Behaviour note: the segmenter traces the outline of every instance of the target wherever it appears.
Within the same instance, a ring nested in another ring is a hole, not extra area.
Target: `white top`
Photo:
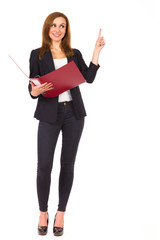
[[[72,101],[70,100],[72,100],[72,96],[71,95],[70,90],[64,92],[58,96],[58,102]],[[63,66],[68,63],[67,60],[67,58],[63,58],[61,59],[53,59],[55,67],[55,69],[57,69]]]

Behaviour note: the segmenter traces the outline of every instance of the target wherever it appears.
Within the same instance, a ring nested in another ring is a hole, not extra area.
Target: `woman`
[[[79,87],[78,86],[65,92],[54,98],[46,98],[41,94],[54,88],[51,83],[46,83],[36,86],[30,81],[29,87],[29,91],[32,98],[38,98],[38,101],[34,117],[39,120],[38,135],[38,155],[37,178],[37,189],[40,213],[38,228],[38,233],[41,235],[46,235],[48,227],[48,200],[50,188],[50,179],[53,161],[54,152],[59,133],[62,131],[62,139],[61,166],[59,178],[59,202],[57,211],[54,222],[53,230],[54,236],[59,236],[63,234],[64,215],[71,190],[73,181],[74,169],[74,165],[77,151],[84,124],[84,118],[86,114]],[[63,13],[55,12],[47,17],[44,23],[42,34],[42,44],[41,48],[32,51],[30,58],[30,78],[44,75],[64,65],[73,60],[76,64],[88,83],[92,83],[99,67],[98,60],[100,51],[105,45],[103,37],[101,37],[101,29],[95,45],[92,61],[89,67],[87,67],[79,50],[71,48],[70,41],[70,27],[68,19]]]

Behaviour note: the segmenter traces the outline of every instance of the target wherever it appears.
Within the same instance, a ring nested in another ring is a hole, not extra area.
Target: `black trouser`
[[[72,101],[67,103],[58,103],[58,110],[57,121],[54,123],[48,123],[40,121],[38,129],[38,158],[37,181],[37,189],[39,204],[40,211],[46,212],[48,208],[48,200],[50,188],[51,174],[52,169],[54,152],[58,137],[61,130],[62,130],[62,141],[61,162],[61,166],[59,178],[59,198],[58,211],[65,211],[68,200],[72,186],[74,173],[74,164],[79,142],[82,132],[84,124],[84,119],[77,120],[74,115],[72,104]]]

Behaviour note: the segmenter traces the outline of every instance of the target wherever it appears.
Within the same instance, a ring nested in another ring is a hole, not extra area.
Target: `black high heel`
[[[47,212],[48,217],[47,215],[47,226],[39,226],[38,224],[38,234],[41,235],[46,235],[48,231],[48,230],[49,216]]]
[[[64,226],[62,227],[56,227],[54,226],[53,228],[53,232],[54,236],[62,236],[64,232]],[[56,217],[57,213],[56,213],[54,221],[54,225],[55,223]],[[64,225],[64,224],[63,223],[63,225]]]

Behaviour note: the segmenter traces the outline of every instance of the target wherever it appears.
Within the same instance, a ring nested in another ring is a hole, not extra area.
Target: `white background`
[[[100,28],[107,44],[101,53],[99,62],[100,66],[94,84],[81,84],[81,90],[88,114],[76,161],[74,183],[66,211],[64,227],[65,233],[62,239],[74,240],[92,238],[112,240],[153,240],[160,239],[160,109],[160,0],[103,0],[95,1],[87,0],[75,1],[71,0],[53,1],[47,0],[24,1],[16,0],[14,1],[5,1],[1,7],[1,25],[0,64],[1,68],[0,115],[1,156],[0,173],[0,184],[1,194],[0,201],[1,213],[0,217],[1,235],[3,239],[31,240],[42,239],[37,234],[37,229],[39,213],[36,191],[37,142],[37,131],[38,121],[33,116],[36,105],[36,100],[31,99],[28,93],[28,81],[9,58],[8,53],[12,56],[26,73],[29,74],[29,58],[31,50],[40,47],[42,27],[45,19],[51,12],[58,11],[65,13],[71,22],[72,47],[77,48],[81,51],[87,65],[91,61],[93,49]],[[55,155],[52,176],[52,182],[49,203],[49,213],[50,219],[49,232],[45,239],[53,239],[52,229],[54,217],[57,209],[58,199],[58,181],[61,140],[60,136]]]

